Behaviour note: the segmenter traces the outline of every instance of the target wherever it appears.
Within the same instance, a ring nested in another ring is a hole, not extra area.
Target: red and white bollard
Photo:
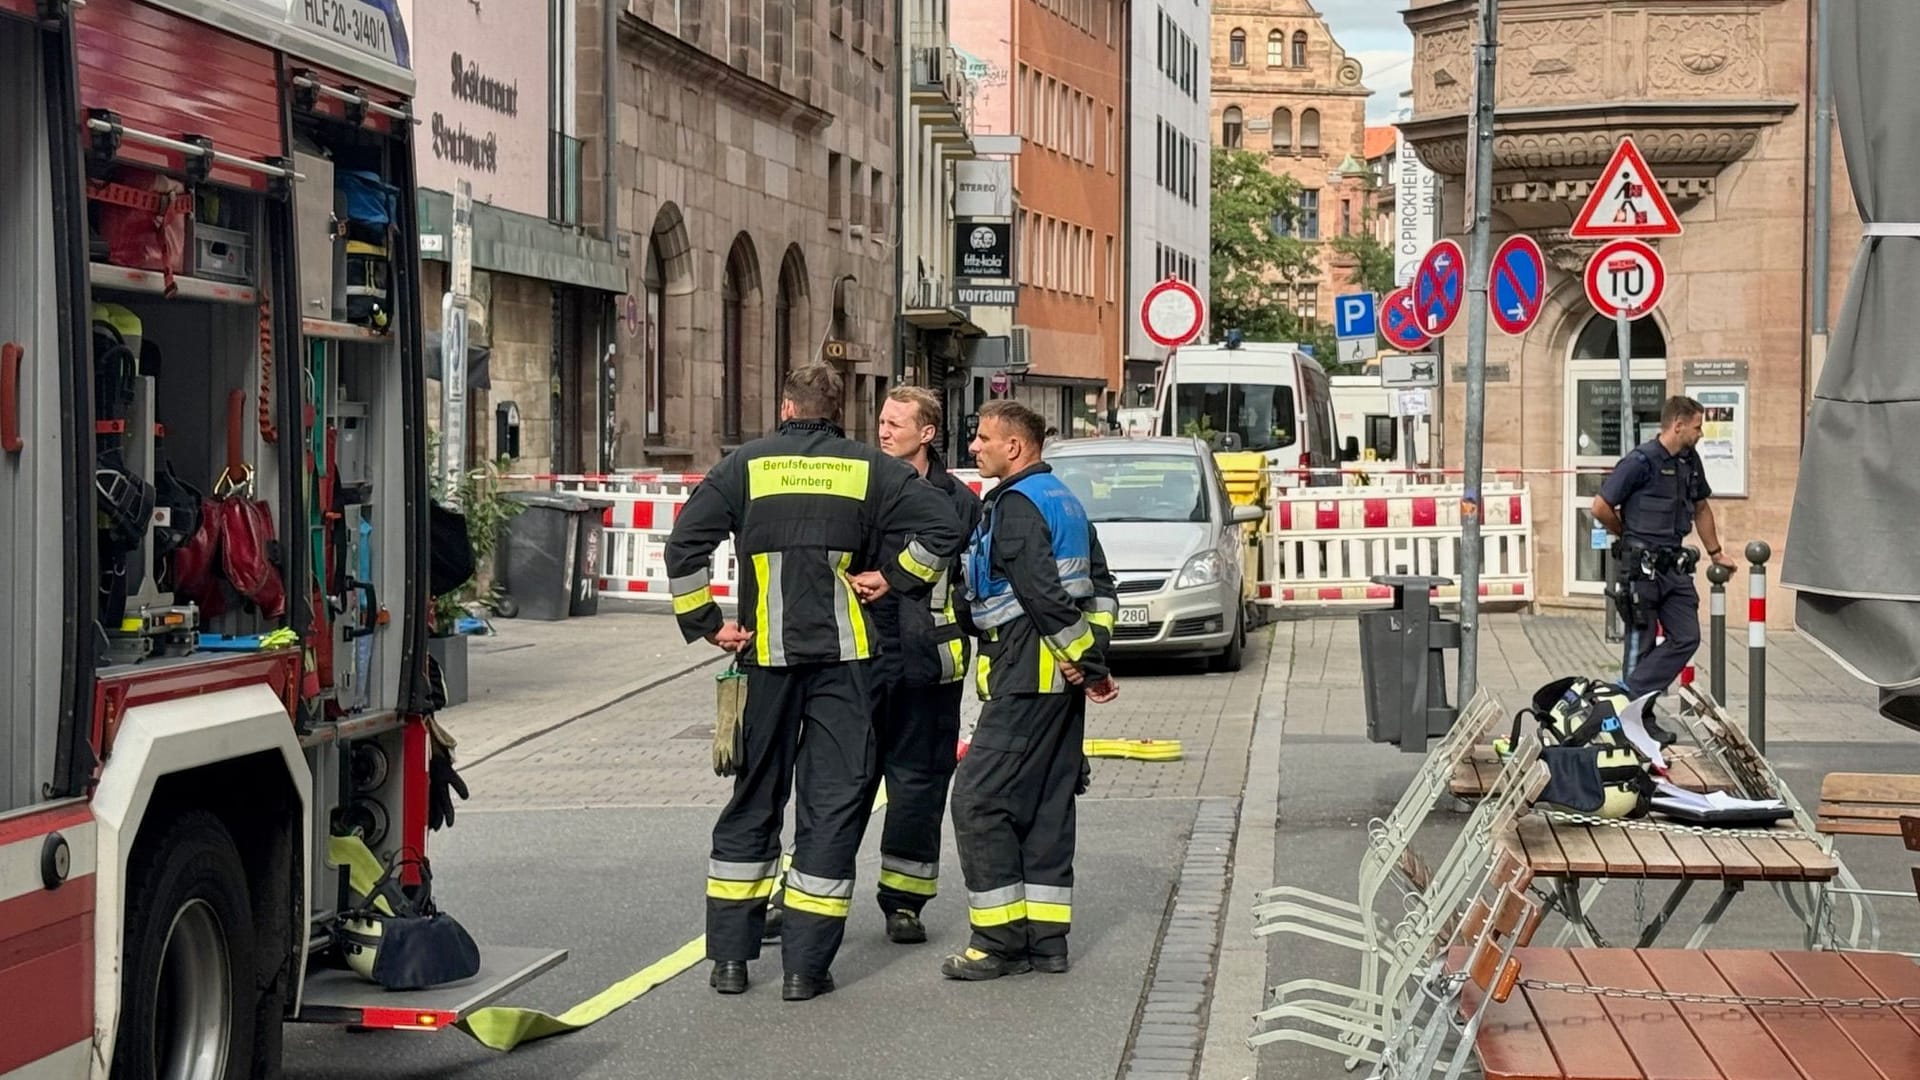
[[[1766,614],[1766,586],[1765,565],[1771,554],[1770,547],[1763,541],[1755,540],[1746,545],[1745,554],[1750,564],[1748,641],[1749,647],[1749,696],[1748,703],[1750,740],[1758,751],[1765,752]]]

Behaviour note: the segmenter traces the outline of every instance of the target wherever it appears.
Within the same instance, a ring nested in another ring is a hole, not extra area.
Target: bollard
[[[1749,737],[1756,750],[1765,753],[1766,576],[1765,565],[1771,554],[1770,547],[1763,541],[1755,540],[1746,545],[1745,554],[1750,564],[1748,641],[1749,647]]]
[[[1710,633],[1709,637],[1711,692],[1716,702],[1724,707],[1726,703],[1727,660],[1726,647],[1726,586],[1732,575],[1732,568],[1716,563],[1710,563],[1706,573],[1710,584]]]

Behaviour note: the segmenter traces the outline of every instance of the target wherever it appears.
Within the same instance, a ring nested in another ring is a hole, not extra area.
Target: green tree
[[[1364,231],[1335,238],[1332,242],[1335,252],[1353,263],[1352,273],[1354,282],[1360,290],[1372,292],[1382,298],[1394,290],[1395,265],[1394,252],[1368,232]]]
[[[1296,315],[1286,300],[1296,283],[1314,280],[1318,272],[1315,244],[1295,238],[1300,215],[1296,202],[1299,186],[1291,178],[1269,172],[1263,155],[1250,151],[1214,148],[1211,163],[1211,294],[1209,301],[1212,333],[1217,340],[1229,329],[1238,329],[1248,341],[1294,341],[1315,346],[1315,356],[1325,364],[1335,359],[1331,330]],[[1276,218],[1287,226],[1276,230]]]

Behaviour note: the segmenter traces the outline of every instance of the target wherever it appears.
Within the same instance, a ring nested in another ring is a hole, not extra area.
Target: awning
[[[628,292],[628,262],[617,255],[612,244],[538,218],[475,201],[473,205],[472,253],[476,269],[622,294]],[[417,192],[421,235],[449,236],[453,197],[448,194],[423,188]],[[444,263],[451,245],[443,242],[442,250],[422,257]]]
[[[1797,591],[1796,618],[1801,631],[1859,678],[1881,688],[1881,714],[1908,726],[1920,726],[1920,507],[1920,365],[1913,346],[1914,295],[1920,274],[1920,117],[1920,67],[1913,64],[1911,44],[1920,40],[1920,4],[1844,2],[1832,5],[1830,32],[1833,87],[1847,169],[1866,230],[1810,410],[1781,582]]]

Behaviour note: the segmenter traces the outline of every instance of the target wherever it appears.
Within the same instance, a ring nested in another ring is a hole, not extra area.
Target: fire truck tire
[[[256,986],[253,931],[245,870],[233,840],[217,816],[203,811],[188,811],[169,824],[155,843],[141,845],[129,869],[120,1018],[112,1074],[120,1080],[244,1080],[252,1070]]]

